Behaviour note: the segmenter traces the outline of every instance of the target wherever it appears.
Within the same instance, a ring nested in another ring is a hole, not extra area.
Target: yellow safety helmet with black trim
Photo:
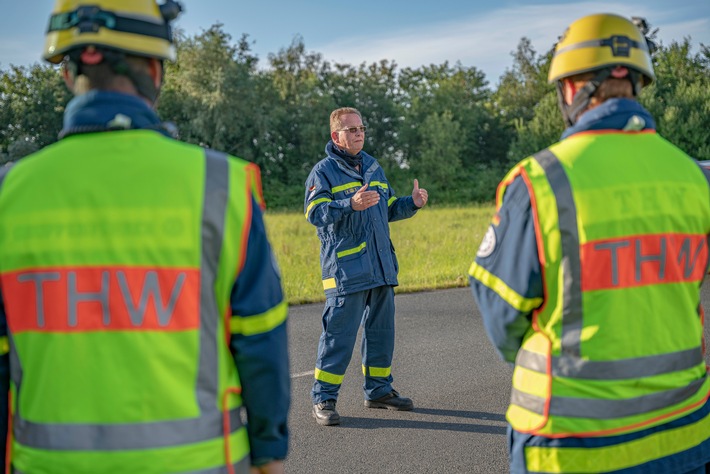
[[[595,14],[580,18],[571,24],[564,33],[557,45],[552,59],[548,77],[549,83],[574,75],[610,67],[621,66],[632,68],[643,75],[645,86],[655,79],[647,40],[643,34],[631,20],[615,14]]]
[[[648,26],[642,18],[634,18],[645,31],[640,30],[633,21],[615,14],[595,14],[580,18],[570,25],[557,43],[550,66],[548,77],[550,83],[556,82],[560,109],[567,126],[572,126],[580,115],[586,110],[592,97],[601,83],[613,74],[615,78],[626,77],[631,83],[634,96],[638,95],[642,87],[651,83],[655,78],[652,65],[650,48],[655,48],[655,44],[644,36]],[[571,104],[566,103],[564,95],[563,79],[590,72],[595,73],[575,95]]]
[[[170,22],[175,19],[182,9],[178,3],[170,0],[159,6],[155,0],[57,0],[48,27],[43,58],[54,64],[59,64],[69,52],[91,46],[119,51],[128,54],[167,60],[175,60],[175,49],[173,43]]]

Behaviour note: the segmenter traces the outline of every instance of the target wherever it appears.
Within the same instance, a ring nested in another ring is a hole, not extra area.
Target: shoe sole
[[[385,403],[366,400],[364,401],[365,407],[372,408],[393,410],[396,411],[412,411],[414,407],[413,405],[397,406],[390,405]]]
[[[312,415],[315,419],[317,423],[318,424],[322,426],[328,426],[339,425],[340,423],[340,418],[334,419],[333,418],[329,419],[324,419],[318,418],[314,412],[312,412]]]

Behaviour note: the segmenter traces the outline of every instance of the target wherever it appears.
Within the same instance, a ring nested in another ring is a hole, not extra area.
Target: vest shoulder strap
[[[703,166],[696,162],[696,163],[701,170],[704,176],[708,182],[709,187],[710,185],[710,169],[707,168]],[[2,179],[0,174],[0,181]]]

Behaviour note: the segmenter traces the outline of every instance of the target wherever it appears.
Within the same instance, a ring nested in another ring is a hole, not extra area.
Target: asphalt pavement
[[[292,474],[329,473],[359,474],[474,473],[496,474],[508,472],[504,413],[508,403],[512,368],[498,357],[486,336],[469,288],[396,295],[396,342],[392,371],[395,388],[403,395],[413,399],[415,407],[411,412],[364,408],[361,385],[363,381],[359,341],[356,345],[337,403],[341,425],[326,427],[317,425],[311,414],[310,390],[313,382],[313,370],[321,327],[322,304],[291,306],[289,314],[289,330],[292,382],[292,406],[290,416],[291,443],[285,471]],[[710,285],[704,284],[702,295],[703,307],[710,305]],[[705,322],[705,340],[710,341],[710,323]],[[706,358],[710,364],[710,353],[706,352]]]

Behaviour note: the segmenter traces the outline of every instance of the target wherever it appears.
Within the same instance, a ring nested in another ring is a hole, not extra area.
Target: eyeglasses
[[[367,129],[367,127],[363,125],[361,126],[344,128],[336,131],[346,131],[352,134],[354,134],[358,131],[365,133]]]

